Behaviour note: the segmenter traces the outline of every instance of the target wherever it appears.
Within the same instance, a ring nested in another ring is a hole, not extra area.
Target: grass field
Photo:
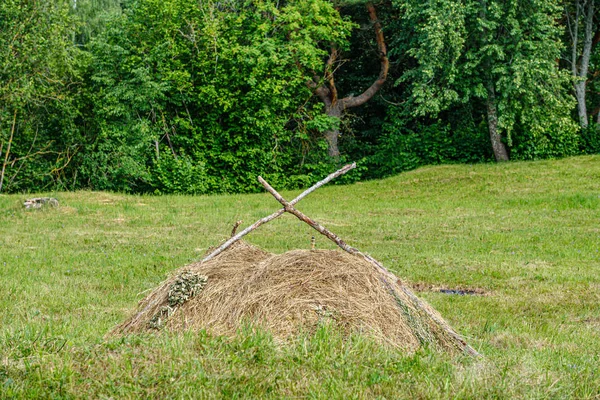
[[[242,218],[245,226],[277,209],[279,205],[269,194],[197,197],[185,196],[135,196],[95,192],[49,193],[62,203],[59,209],[26,211],[21,207],[24,195],[0,195],[0,398],[411,398],[600,398],[600,155],[551,161],[465,166],[426,167],[388,179],[345,186],[325,186],[298,204],[298,208],[330,228],[352,245],[374,256],[401,277],[422,289],[419,295],[431,303],[484,357],[449,356],[425,349],[415,354],[403,354],[357,336],[344,341],[336,331],[327,327],[287,345],[275,344],[267,333],[246,330],[235,338],[211,337],[205,333],[167,334],[106,338],[105,334],[131,312],[147,290],[153,288],[173,270],[201,257],[205,250],[226,238],[234,221]],[[247,240],[274,252],[310,247],[311,229],[288,214],[250,234]],[[438,293],[437,287],[481,290],[485,295],[463,296]],[[324,237],[317,238],[318,248],[334,248]],[[282,193],[291,199],[296,193]]]

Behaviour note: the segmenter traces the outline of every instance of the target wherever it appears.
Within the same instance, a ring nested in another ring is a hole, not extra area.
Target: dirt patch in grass
[[[485,296],[489,296],[493,293],[482,288],[474,287],[468,287],[460,285],[458,286],[452,286],[419,282],[417,283],[410,283],[410,287],[417,292],[434,292],[452,295],[464,295]]]

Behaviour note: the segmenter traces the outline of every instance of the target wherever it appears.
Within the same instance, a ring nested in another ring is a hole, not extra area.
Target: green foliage
[[[89,42],[91,38],[99,34],[104,31],[107,19],[112,15],[121,13],[121,0],[70,0],[71,4],[71,12],[76,16],[80,23],[74,37],[74,41],[79,45],[83,45]]]
[[[590,124],[587,129],[583,130],[581,136],[581,149],[583,153],[588,154],[596,154],[600,153],[600,124]]]
[[[315,180],[300,161],[308,151],[316,161],[323,150],[312,146],[308,133],[318,131],[332,122],[323,119],[311,99],[312,93],[307,89],[305,71],[319,68],[325,55],[324,44],[343,43],[352,25],[339,17],[332,5],[320,0],[299,0],[281,5],[268,1],[246,1],[224,4],[209,2],[136,0],[124,4],[123,15],[114,17],[106,31],[90,43],[94,59],[91,75],[95,115],[104,148],[94,152],[120,154],[101,161],[103,171],[113,190],[144,189],[166,193],[244,192],[257,190],[256,175],[271,176],[279,186],[295,186],[294,182]],[[100,165],[92,159],[84,162],[87,171],[95,171]],[[121,168],[125,160],[130,160],[128,169]],[[108,187],[97,181],[93,187]],[[297,151],[301,146],[310,146],[303,152]],[[330,170],[329,162],[322,165]]]
[[[505,136],[507,145],[512,148],[512,157],[522,159],[571,155],[578,147],[577,127],[570,115],[575,103],[569,92],[569,76],[556,65],[561,52],[560,30],[556,23],[561,11],[554,3],[538,0],[522,0],[506,2],[492,0],[487,2],[473,1],[437,0],[433,2],[397,1],[397,5],[404,13],[404,28],[414,31],[414,38],[408,39],[409,53],[418,64],[407,71],[396,83],[410,83],[412,98],[415,104],[413,115],[435,115],[457,104],[478,102],[490,99],[489,91],[494,92],[498,116],[498,129]],[[513,140],[521,144],[513,147]]]
[[[152,187],[155,188],[155,193],[179,193],[202,194],[211,193],[210,189],[218,190],[218,186],[214,179],[213,180],[207,175],[204,163],[195,163],[187,157],[183,156],[175,158],[172,154],[166,153],[160,158],[155,160],[155,165],[153,166]]]
[[[79,131],[74,125],[77,109],[74,99],[81,81],[79,70],[85,63],[85,57],[71,42],[75,22],[69,15],[69,7],[60,1],[8,0],[0,3],[0,168],[4,166],[3,186],[0,190],[9,191],[40,189],[56,183],[62,184],[63,172],[79,149]]]
[[[413,169],[425,165],[432,165],[448,163],[479,163],[493,160],[487,132],[485,126],[475,126],[471,124],[459,124],[455,127],[441,121],[424,123],[417,120],[411,120],[409,124],[403,123],[401,119],[391,119],[396,122],[385,124],[386,131],[382,137],[375,154],[369,159],[375,176],[386,176]]]
[[[362,0],[331,3],[325,0],[233,0],[229,1],[151,0],[5,0],[0,7],[0,172],[4,167],[1,192],[15,192],[82,188],[140,193],[212,193],[253,192],[261,189],[254,178],[261,174],[279,188],[300,188],[311,184],[347,161],[359,161],[359,170],[341,180],[348,182],[362,177],[375,178],[424,164],[489,161],[490,147],[485,127],[487,100],[493,92],[498,114],[498,126],[513,159],[535,159],[598,151],[596,121],[585,132],[578,133],[568,73],[558,68],[561,46],[560,8],[554,3],[540,0],[435,0],[424,3],[414,0],[396,0],[376,6],[391,60],[388,82],[373,99],[342,119],[329,118],[305,82],[321,75],[332,45],[343,55],[336,63],[336,84],[342,96],[369,87],[380,68],[373,30]],[[341,160],[329,160],[322,132],[340,127]],[[590,113],[597,108],[599,79],[590,79],[587,86]],[[597,71],[599,47],[594,48],[589,71]]]
[[[515,129],[512,139],[511,158],[517,160],[528,160],[563,157],[573,155],[580,154],[580,142],[582,138],[578,132],[573,120],[564,116],[560,118],[546,118],[546,126],[528,130],[524,129]]]

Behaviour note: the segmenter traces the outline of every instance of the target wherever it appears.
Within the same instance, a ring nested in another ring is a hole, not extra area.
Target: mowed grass
[[[234,222],[242,218],[245,226],[277,209],[279,205],[269,194],[195,197],[189,196],[135,196],[95,192],[49,193],[61,202],[61,208],[26,212],[21,205],[25,195],[0,196],[0,397],[35,398],[561,398],[600,398],[600,156],[590,156],[548,161],[491,165],[426,167],[383,180],[344,186],[326,186],[299,203],[297,207],[335,232],[352,245],[374,256],[406,281],[425,287],[480,289],[488,293],[483,296],[448,295],[431,290],[419,293],[484,355],[481,359],[442,354],[426,349],[412,355],[382,347],[359,335],[344,341],[330,326],[285,345],[275,343],[266,332],[247,328],[235,338],[213,337],[201,331],[177,335],[164,333],[118,338],[104,336],[134,309],[138,301],[173,270],[198,259],[209,248],[227,238]],[[310,247],[311,229],[288,214],[252,233],[247,240],[274,252]],[[324,237],[317,237],[318,248],[334,248]],[[289,200],[298,193],[282,192]]]

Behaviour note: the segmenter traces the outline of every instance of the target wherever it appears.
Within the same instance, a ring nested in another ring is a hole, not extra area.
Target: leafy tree
[[[561,11],[554,3],[538,0],[436,0],[424,3],[413,0],[396,0],[396,4],[403,14],[404,27],[414,33],[409,39],[409,55],[415,58],[417,66],[408,70],[398,82],[410,83],[415,115],[434,115],[456,104],[472,102],[475,108],[482,102],[492,148],[497,161],[509,160],[509,147],[516,158],[531,158],[571,154],[577,150],[576,130],[569,115],[573,103],[565,89],[569,78],[558,68],[557,61],[561,51],[560,30],[556,23]]]
[[[6,0],[0,3],[0,190],[11,191],[40,189],[59,180],[63,171],[78,150],[77,131],[73,123],[75,116],[70,87],[80,84],[79,69],[84,60],[71,41],[75,26],[69,15],[68,5],[58,1],[24,0]]]
[[[110,16],[121,12],[121,0],[70,0],[72,12],[80,22],[77,30],[75,34],[74,40],[77,44],[82,45],[88,43],[92,36],[96,36],[104,30],[107,20]]]
[[[344,115],[348,109],[360,106],[364,104],[368,101],[379,91],[386,81],[388,76],[389,64],[386,45],[380,21],[377,16],[376,9],[373,3],[367,3],[366,6],[370,21],[374,28],[377,47],[376,57],[380,60],[380,70],[377,79],[365,90],[358,96],[350,95],[339,99],[337,86],[335,80],[335,73],[341,62],[340,51],[335,45],[331,47],[330,53],[325,66],[323,77],[319,77],[315,72],[312,72],[312,79],[308,84],[313,89],[324,105],[326,115],[331,118],[332,126],[324,131],[324,135],[328,143],[328,153],[330,157],[337,158],[341,155],[338,146],[338,138],[340,135],[340,120]]]
[[[539,158],[600,150],[596,126],[585,128],[591,115],[600,114],[598,0],[565,0],[560,4],[538,0],[397,0],[374,4],[359,0],[332,2],[325,0],[207,0],[6,0],[0,4],[0,191],[40,190],[52,187],[167,193],[245,192],[258,190],[254,176],[261,174],[280,187],[304,187],[331,170],[340,160],[340,144],[345,157],[365,160],[361,174],[374,178],[427,163],[487,161],[493,153],[497,160]],[[575,114],[583,128],[578,137]]]
[[[250,191],[258,189],[254,181],[256,174],[266,175],[283,186],[304,185],[313,178],[310,172],[330,168],[318,157],[319,147],[308,155],[301,149],[311,145],[311,133],[326,125],[306,83],[307,79],[302,71],[318,69],[326,55],[323,43],[343,45],[352,25],[341,18],[329,2],[321,0],[298,0],[283,2],[260,0],[197,3],[186,0],[135,0],[123,3],[123,15],[114,17],[107,30],[89,44],[94,57],[91,88],[98,139],[82,167],[94,186],[120,190],[157,190],[161,192],[179,192]],[[306,173],[297,173],[300,165],[304,166]]]

